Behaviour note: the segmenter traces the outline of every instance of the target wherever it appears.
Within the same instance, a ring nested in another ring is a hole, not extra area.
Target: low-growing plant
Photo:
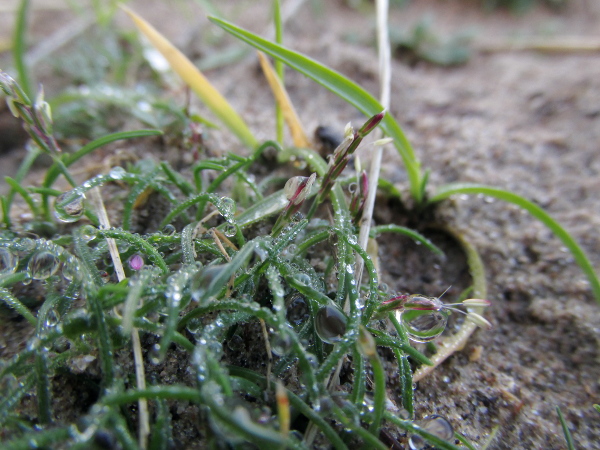
[[[451,305],[429,295],[390,292],[380,283],[373,255],[359,243],[365,197],[378,186],[361,173],[347,176],[344,169],[363,138],[378,127],[392,139],[406,166],[415,208],[431,205],[457,193],[482,193],[518,204],[548,226],[572,252],[590,280],[595,295],[600,301],[600,286],[590,262],[573,238],[538,206],[510,192],[486,186],[451,185],[429,194],[427,179],[399,125],[369,93],[341,75],[300,54],[215,18],[210,19],[228,32],[317,81],[359,109],[368,119],[356,130],[350,126],[328,162],[311,148],[284,146],[281,131],[276,141],[259,142],[239,115],[182,54],[133,12],[128,13],[186,82],[251,153],[246,157],[230,152],[216,158],[204,155],[191,165],[191,178],[186,178],[166,162],[141,161],[126,167],[118,166],[78,184],[70,170],[73,163],[112,141],[161,135],[160,129],[107,134],[72,153],[63,152],[53,135],[50,109],[41,94],[34,98],[6,73],[0,71],[0,85],[14,114],[22,120],[31,138],[28,154],[15,177],[6,179],[11,189],[2,198],[3,228],[0,240],[0,299],[29,323],[32,335],[25,349],[0,366],[0,421],[4,449],[57,446],[76,448],[117,444],[123,448],[172,448],[175,439],[201,440],[208,446],[223,441],[238,449],[248,442],[268,448],[348,447],[361,443],[368,448],[390,448],[388,428],[404,430],[412,448],[456,448],[454,438],[473,448],[442,416],[414,417],[413,383],[462,346],[476,326],[490,326],[481,314],[488,304],[482,263],[473,246],[460,233],[448,232],[464,250],[473,281],[468,297]],[[78,421],[62,420],[53,399],[55,379],[78,375],[89,400]],[[312,175],[290,177],[284,184],[272,179],[256,180],[256,166],[275,164],[266,154],[273,150],[284,160],[287,155],[304,160]],[[450,313],[467,308],[460,331],[448,338],[444,349],[428,357],[410,343],[432,341],[444,332]],[[396,358],[402,405],[389,405],[386,392],[386,373],[378,347],[388,347]],[[392,232],[408,235],[439,255],[442,251],[419,232],[388,223],[369,230],[370,237]],[[33,162],[42,152],[53,158],[40,187],[25,186]],[[147,202],[166,205],[167,210],[137,233],[140,206]],[[121,202],[117,223],[110,224],[99,187],[118,191],[110,203]],[[16,195],[30,208],[35,227],[20,223],[12,214]],[[195,428],[181,432],[173,425],[175,415],[193,414]],[[301,130],[280,94],[279,109],[301,141]],[[55,187],[61,174],[71,186],[66,192]],[[281,41],[281,21],[276,1],[275,24]],[[341,185],[356,183],[349,198]],[[324,263],[314,268],[310,256],[318,256]]]

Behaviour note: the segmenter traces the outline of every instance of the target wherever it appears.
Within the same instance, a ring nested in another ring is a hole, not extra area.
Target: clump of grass
[[[410,341],[428,342],[441,335],[452,307],[433,297],[391,293],[381,287],[373,256],[358,244],[360,197],[348,198],[342,189],[344,167],[364,136],[379,127],[392,138],[407,168],[413,200],[417,206],[439,201],[455,193],[485,193],[520,205],[551,228],[572,251],[594,286],[595,274],[577,243],[540,208],[514,194],[483,186],[450,186],[427,196],[427,178],[398,124],[371,95],[347,79],[304,56],[217,19],[211,19],[222,28],[316,80],[360,109],[368,118],[356,133],[351,127],[328,163],[310,147],[287,150],[304,159],[314,176],[293,180],[274,192],[253,177],[257,163],[269,164],[263,155],[268,148],[283,153],[281,141],[258,142],[240,117],[181,54],[176,54],[171,64],[251,153],[246,158],[230,152],[219,158],[202,158],[193,164],[189,180],[165,162],[144,167],[117,167],[78,184],[69,170],[72,164],[111,141],[161,134],[157,129],[107,135],[69,154],[59,151],[53,136],[51,115],[41,96],[32,101],[12,78],[0,71],[0,86],[32,137],[29,154],[2,200],[4,229],[0,238],[0,300],[30,323],[33,335],[25,350],[0,366],[0,424],[4,431],[3,448],[55,445],[79,448],[110,441],[124,448],[168,448],[174,443],[173,409],[191,408],[199,420],[188,439],[202,439],[209,445],[224,440],[234,448],[248,442],[269,448],[308,448],[318,440],[341,450],[360,443],[369,448],[389,448],[382,440],[386,427],[404,430],[417,443],[423,439],[439,448],[454,449],[453,438],[466,442],[444,418],[430,417],[415,421],[412,364],[432,367],[450,354],[441,352],[429,358],[410,345]],[[467,256],[473,280],[473,298],[459,303],[469,309],[468,319],[446,348],[459,348],[477,324],[487,325],[480,315],[487,303],[482,261],[462,235],[455,236]],[[52,381],[74,371],[82,375],[93,404],[76,424],[59,420]],[[89,201],[96,189],[118,183],[122,191],[122,211],[117,228],[107,226],[101,206]],[[386,376],[377,347],[389,347],[397,360],[402,401],[401,410],[386,405]],[[142,235],[135,232],[136,207],[150,194],[163,199],[170,209],[157,219],[158,226]],[[10,218],[15,195],[25,200],[37,223],[51,223],[51,239],[29,235]],[[39,188],[24,186],[32,162],[43,152],[54,158]],[[370,234],[397,233],[407,234],[438,254],[440,250],[416,231],[389,224],[373,228]],[[36,308],[22,292],[32,289],[44,299]],[[320,254],[325,264],[319,270],[309,263],[308,253]],[[61,174],[72,186],[65,192],[56,190],[54,184]],[[352,376],[338,387],[340,360]],[[150,402],[147,414],[131,405],[143,400]],[[364,278],[356,276],[357,258],[365,265]],[[159,35],[153,35],[165,51],[173,47]],[[361,193],[375,188],[361,177]],[[138,364],[142,346],[146,352],[142,369]],[[181,368],[171,360],[177,356],[188,366]],[[34,407],[27,409],[25,396],[34,398]],[[385,321],[394,332],[383,331],[381,321]],[[128,261],[121,275],[118,260]],[[211,180],[202,175],[210,169],[215,175]],[[137,364],[129,363],[132,346]],[[324,220],[328,207],[333,220]],[[135,16],[141,28],[151,31]]]

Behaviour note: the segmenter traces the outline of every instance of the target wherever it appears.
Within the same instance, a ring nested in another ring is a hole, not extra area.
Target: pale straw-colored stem
[[[144,366],[140,340],[138,330],[134,327],[131,334],[134,357],[134,363],[136,375],[137,388],[140,390],[146,389]],[[139,447],[143,450],[147,448],[148,437],[150,433],[148,405],[146,398],[138,399],[139,429]],[[90,192],[92,198],[95,205],[95,209],[102,229],[109,229],[111,226],[101,195],[99,188],[94,188]],[[126,278],[119,252],[117,247],[116,242],[113,238],[106,238],[109,250],[117,276],[119,282]]]
[[[380,92],[380,100],[385,109],[389,109],[390,103],[391,75],[391,53],[388,28],[388,0],[377,0],[377,35],[379,54]],[[369,175],[369,188],[364,208],[363,214],[360,221],[359,244],[366,252],[368,242],[377,188],[381,165],[383,150],[383,146],[375,146],[372,156]],[[357,255],[356,262],[356,281],[359,286],[362,279],[364,266],[364,262],[361,257]],[[381,132],[377,129],[378,137],[381,137]]]

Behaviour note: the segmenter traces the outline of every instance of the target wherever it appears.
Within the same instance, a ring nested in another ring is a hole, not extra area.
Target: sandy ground
[[[477,444],[483,444],[497,427],[498,432],[489,449],[566,448],[555,409],[560,405],[578,448],[600,448],[600,418],[591,405],[600,402],[598,337],[600,316],[586,279],[569,254],[549,231],[516,207],[488,198],[453,198],[440,214],[476,245],[485,261],[491,307],[486,317],[495,325],[491,331],[478,331],[463,350],[446,361],[432,375],[416,384],[417,418],[436,413],[447,417],[455,428]],[[430,190],[449,182],[474,182],[507,188],[539,203],[576,237],[596,267],[600,267],[600,150],[600,53],[572,51],[550,53],[507,50],[475,53],[466,65],[446,69],[421,62],[411,66],[394,61],[391,111],[405,130],[425,168],[432,168]],[[445,35],[473,27],[476,46],[505,45],[539,38],[563,41],[571,37],[599,40],[600,4],[590,0],[575,0],[560,14],[541,8],[519,18],[505,12],[487,14],[473,1],[448,2],[425,0],[392,10],[391,26],[407,30],[426,14],[434,14],[435,31]],[[291,18],[286,28],[286,44],[332,66],[377,94],[377,59],[372,43],[373,17],[369,7],[362,12],[337,2],[320,2],[325,11],[318,13],[306,5]],[[398,239],[380,248],[383,271],[382,280],[397,291],[438,295],[452,284],[447,301],[464,286],[464,260],[458,256],[436,261],[410,242]],[[272,99],[252,54],[240,63],[208,72],[209,77],[235,105],[261,139],[273,137]],[[190,2],[133,2],[133,6],[190,54],[205,55],[209,51],[200,40],[208,24]],[[307,130],[324,123],[342,130],[345,122],[361,120],[355,110],[305,78],[288,70],[286,84]],[[233,21],[259,33],[267,29],[268,18],[264,2],[224,2]],[[406,177],[398,155],[391,149],[386,152],[383,176],[405,190]],[[46,11],[35,16],[35,40],[57,28],[62,12]],[[377,206],[376,218],[381,224],[389,220],[405,221],[393,200]],[[397,400],[391,368],[389,397]]]

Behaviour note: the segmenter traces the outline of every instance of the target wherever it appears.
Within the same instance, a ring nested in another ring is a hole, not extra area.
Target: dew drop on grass
[[[160,356],[159,358],[161,348],[160,344],[156,343],[152,347],[150,351],[150,362],[155,365],[159,364],[160,362]]]
[[[19,260],[18,256],[6,247],[0,247],[0,274],[7,274],[14,273],[18,265]]]
[[[163,234],[166,236],[171,236],[175,234],[176,233],[176,229],[174,225],[170,224],[166,224],[162,230],[162,234]]]
[[[297,273],[293,275],[293,277],[298,283],[303,285],[305,286],[312,287],[312,283],[311,278],[308,274],[300,272]]]
[[[310,315],[309,307],[307,303],[305,298],[299,293],[294,293],[286,298],[286,317],[289,323],[296,326],[300,325],[308,319]]]
[[[235,236],[237,232],[236,228],[233,224],[227,223],[229,224],[225,224],[223,231],[224,234],[229,238],[231,238]]]
[[[287,336],[282,336],[281,334],[277,334],[270,340],[270,345],[272,354],[278,357],[281,357],[287,354],[291,349],[292,344],[290,340]]]
[[[346,331],[347,318],[338,308],[332,305],[328,305],[318,310],[315,319],[315,329],[319,337],[326,343],[333,344],[341,341]]]
[[[126,174],[127,173],[125,169],[119,166],[116,166],[111,169],[109,173],[110,178],[114,180],[121,180]]]
[[[220,275],[227,266],[226,264],[222,265],[215,265],[206,267],[193,276],[190,286],[191,295],[194,300],[198,302],[202,301],[209,291],[212,291],[212,284],[217,276]]]
[[[417,342],[424,343],[432,341],[442,333],[446,327],[448,315],[445,311],[427,310],[417,310],[407,309],[401,313],[401,323],[405,326],[409,339]]]
[[[35,249],[36,245],[36,241],[30,238],[21,238],[15,242],[13,249],[16,250],[17,255],[24,256],[29,254]]]
[[[85,197],[83,194],[78,194],[74,196],[72,191],[60,195],[56,198],[54,206],[55,206],[55,215],[60,221],[69,223],[77,221],[83,214],[85,209],[83,201]]]
[[[186,327],[187,329],[190,333],[195,334],[202,330],[203,326],[202,320],[198,318],[194,318],[190,320],[189,321]]]
[[[415,423],[420,427],[430,433],[446,441],[451,441],[454,435],[454,431],[452,426],[447,419],[439,415],[431,415]],[[419,435],[413,434],[409,440],[409,448],[412,450],[421,450],[427,447],[427,441]]]
[[[239,335],[238,334],[234,334],[227,342],[227,346],[229,350],[236,353],[241,352],[245,347],[244,339]]]
[[[57,309],[51,308],[46,314],[44,325],[46,328],[50,328],[54,327],[58,324],[60,319],[59,316],[58,311],[55,310]]]
[[[58,270],[61,264],[56,255],[48,251],[43,250],[34,254],[28,262],[27,269],[30,274],[32,279],[40,280],[44,280],[55,274]]]
[[[83,225],[80,230],[81,236],[82,237],[84,241],[88,242],[92,240],[96,237],[98,233],[98,229],[92,225],[88,224],[87,225]]]
[[[236,209],[236,204],[234,200],[227,197],[223,197],[218,201],[217,208],[222,215],[228,222],[233,222],[234,216]]]

